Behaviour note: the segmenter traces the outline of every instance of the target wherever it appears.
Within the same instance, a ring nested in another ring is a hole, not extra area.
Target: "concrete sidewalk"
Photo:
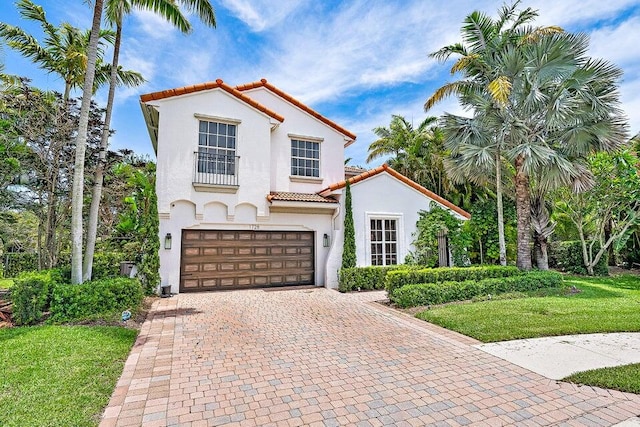
[[[640,333],[603,333],[536,338],[475,345],[476,348],[551,379],[559,380],[577,372],[601,368],[618,366],[636,363],[640,363]]]

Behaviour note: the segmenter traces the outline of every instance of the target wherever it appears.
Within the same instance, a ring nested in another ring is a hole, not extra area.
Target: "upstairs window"
[[[197,171],[199,173],[205,173],[227,175],[236,175],[236,125],[211,121],[199,120],[199,137]]]
[[[320,142],[291,139],[291,176],[310,177],[318,178],[320,176],[319,172],[320,168]]]

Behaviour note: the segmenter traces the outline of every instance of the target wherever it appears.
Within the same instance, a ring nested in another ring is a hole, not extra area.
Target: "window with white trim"
[[[397,219],[380,219],[372,218],[370,221],[370,234],[371,256],[371,265],[377,266],[396,265],[398,262]]]
[[[295,139],[291,139],[291,176],[314,177],[316,178],[320,176],[319,172],[320,168],[320,143],[318,142],[308,141]]]
[[[236,124],[231,124],[211,121],[199,120],[199,127],[198,159],[197,172],[225,175],[236,175]]]

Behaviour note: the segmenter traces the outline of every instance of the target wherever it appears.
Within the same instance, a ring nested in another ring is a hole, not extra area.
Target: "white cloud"
[[[221,0],[222,5],[231,11],[236,17],[244,22],[255,32],[259,32],[275,26],[301,6],[305,0],[272,1],[268,0],[248,1],[250,0]]]
[[[595,30],[591,33],[590,44],[590,54],[595,57],[606,59],[620,66],[638,65],[640,61],[640,16],[635,16],[621,23],[600,28]]]
[[[160,16],[150,11],[144,10],[136,9],[131,13],[138,25],[136,29],[144,33],[151,40],[147,40],[147,42],[158,42],[156,41],[169,38],[177,34],[178,30],[169,22]]]

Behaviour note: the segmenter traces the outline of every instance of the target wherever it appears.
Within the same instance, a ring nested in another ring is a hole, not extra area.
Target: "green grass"
[[[4,278],[0,278],[0,289],[7,289],[12,287],[14,283],[13,280],[13,279],[8,278],[2,279]]]
[[[505,299],[440,306],[417,314],[418,318],[437,324],[475,338],[483,342],[494,342],[515,339],[572,334],[610,332],[640,332],[640,277],[627,275],[600,278],[569,277],[565,278],[565,285],[577,287],[581,292],[574,294],[559,292],[554,295],[513,299]]]
[[[604,368],[587,371],[574,374],[564,379],[564,381],[617,390],[625,392],[640,394],[640,364],[632,364],[623,366],[608,368]]]
[[[45,326],[4,329],[0,329],[0,426],[96,426],[123,369],[124,363],[138,331],[119,327]]]

